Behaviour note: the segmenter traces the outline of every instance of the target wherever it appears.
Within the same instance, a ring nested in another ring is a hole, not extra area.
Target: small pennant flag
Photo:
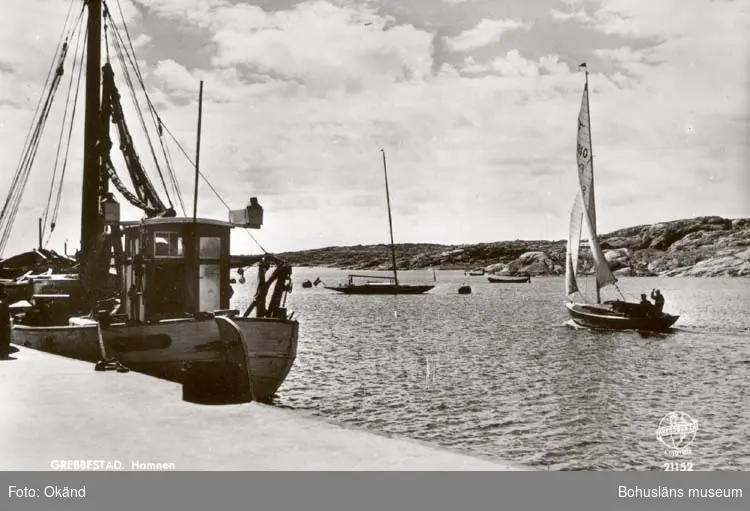
[[[585,62],[583,63],[582,63],[577,67],[582,68],[587,68],[587,64]]]

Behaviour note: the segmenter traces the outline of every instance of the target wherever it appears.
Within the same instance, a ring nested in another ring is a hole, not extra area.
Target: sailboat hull
[[[114,357],[129,369],[163,379],[181,383],[185,362],[224,360],[226,355],[216,321],[212,319],[179,319],[146,324],[113,324],[102,328],[102,340],[107,357]],[[255,396],[258,401],[270,401],[287,376],[296,358],[298,335],[298,322],[294,321],[268,318],[250,318],[236,317],[232,320],[237,324],[245,339],[250,361],[249,369]],[[40,326],[14,325],[12,332],[12,343],[46,352],[95,363],[104,359],[95,322],[69,326]]]
[[[356,295],[407,295],[422,294],[436,287],[432,285],[376,284],[364,284],[362,285],[338,286],[327,286],[324,288],[345,294]]]
[[[591,329],[618,330],[661,331],[667,330],[678,320],[679,316],[662,313],[657,316],[646,316],[636,317],[615,309],[611,303],[600,304],[572,303],[566,303],[570,317],[577,325]]]

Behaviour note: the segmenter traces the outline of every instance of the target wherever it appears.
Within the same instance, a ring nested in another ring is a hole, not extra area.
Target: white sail
[[[588,81],[583,92],[583,96],[578,118],[577,159],[580,191],[588,237],[596,271],[598,287],[603,287],[617,282],[608,265],[598,241],[597,232],[594,186],[593,163],[591,142],[588,87]]]
[[[581,233],[583,217],[582,201],[580,193],[577,193],[571,210],[569,228],[569,235],[566,253],[566,293],[569,298],[579,291],[577,280],[577,275],[579,250],[581,239]]]

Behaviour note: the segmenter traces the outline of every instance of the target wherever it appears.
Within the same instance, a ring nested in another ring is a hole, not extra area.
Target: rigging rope
[[[179,182],[176,175],[172,162],[172,158],[167,145],[163,143],[163,138],[162,134],[163,130],[160,124],[160,137],[164,148],[170,174],[176,197],[180,203],[181,208],[184,216],[187,216],[187,212],[179,185]]]
[[[35,110],[32,124],[26,138],[21,159],[14,175],[7,198],[0,214],[0,255],[7,245],[14,222],[19,210],[19,206],[39,147],[39,143],[45,127],[55,95],[61,81],[64,70],[63,66],[68,49],[68,42],[73,28],[68,28],[72,6],[72,0],[71,4],[45,84],[42,90],[42,94]]]
[[[80,51],[80,61],[79,60],[79,52],[82,34],[88,32],[79,30],[81,26],[83,11],[81,11],[76,25],[72,35],[77,36],[70,76],[61,126],[51,181],[46,205],[42,217],[42,236],[46,228],[58,171],[59,167],[60,155],[63,144],[66,121],[68,118],[68,111],[70,104],[71,94],[73,90],[73,81],[76,76],[75,71],[77,62],[80,62],[76,95],[70,122],[70,127],[72,132],[73,121],[75,117],[75,106],[80,85],[81,72],[84,52]],[[68,140],[64,158],[67,158],[70,142],[70,136]],[[50,227],[50,236],[55,226],[54,221]],[[61,177],[58,187],[61,189],[63,182]]]
[[[68,157],[71,144],[75,116],[77,111],[76,109],[79,97],[79,93],[84,66],[84,50],[82,50],[79,62],[78,77],[70,125],[69,129],[65,155],[63,161],[63,167],[61,172],[60,183],[58,188],[51,220],[50,225],[50,232],[46,241],[45,246],[49,243],[49,240],[54,229],[58,218],[61,201],[64,180],[69,160]],[[84,41],[88,33],[88,27],[84,32]]]

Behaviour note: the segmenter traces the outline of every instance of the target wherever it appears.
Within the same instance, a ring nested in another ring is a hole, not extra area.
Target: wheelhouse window
[[[183,241],[182,236],[177,233],[169,232],[154,232],[154,255],[157,257],[183,257],[184,255]]]
[[[199,247],[199,257],[202,259],[221,259],[221,237],[201,237]]]

